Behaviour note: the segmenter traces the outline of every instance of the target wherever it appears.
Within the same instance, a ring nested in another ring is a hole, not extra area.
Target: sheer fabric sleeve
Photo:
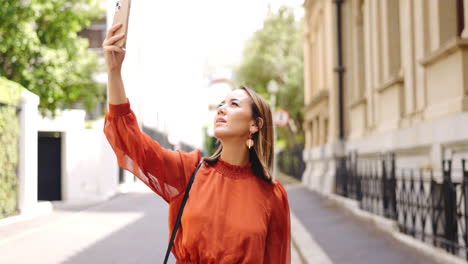
[[[287,194],[281,182],[277,181],[273,189],[272,206],[266,241],[265,258],[264,264],[291,264],[291,240],[290,217],[290,212]]]
[[[180,194],[184,192],[189,177],[194,170],[200,158],[200,152],[196,150],[189,153],[181,151],[171,151],[160,146],[160,144],[141,131],[137,122],[135,114],[130,107],[130,103],[127,98],[127,103],[117,105],[109,104],[109,111],[106,115],[104,125],[104,133],[116,156],[120,167],[131,172],[167,202],[169,203]]]

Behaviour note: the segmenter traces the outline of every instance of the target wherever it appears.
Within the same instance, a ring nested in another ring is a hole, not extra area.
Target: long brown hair
[[[242,89],[248,94],[251,99],[252,114],[252,118],[256,121],[259,128],[258,132],[252,135],[252,137],[255,143],[249,151],[249,156],[253,172],[256,176],[273,184],[273,162],[274,156],[273,127],[272,115],[270,107],[266,100],[253,90],[245,86],[241,86],[240,89]],[[219,146],[213,155],[209,157],[205,157],[204,160],[211,164],[217,163],[216,162],[221,155],[223,147],[221,142],[219,142]],[[263,123],[259,122],[262,118]]]

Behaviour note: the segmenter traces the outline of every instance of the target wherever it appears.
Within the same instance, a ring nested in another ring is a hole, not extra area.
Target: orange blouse
[[[199,170],[192,187],[174,243],[172,251],[177,260],[177,264],[187,263],[220,264],[249,263],[290,264],[290,218],[287,194],[283,186],[278,180],[276,184],[268,183],[253,174],[250,164],[242,167],[229,164],[220,158],[213,166],[205,162]],[[131,172],[169,203],[169,235],[172,231],[187,183],[201,158],[198,150],[190,152],[167,150],[140,130],[128,100],[125,104],[111,105],[105,119],[104,132],[117,157],[119,166]]]

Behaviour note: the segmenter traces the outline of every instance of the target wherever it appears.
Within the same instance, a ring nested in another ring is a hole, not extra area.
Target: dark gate
[[[62,199],[61,190],[61,134],[57,132],[39,132],[38,135],[38,200],[43,200],[50,201]]]

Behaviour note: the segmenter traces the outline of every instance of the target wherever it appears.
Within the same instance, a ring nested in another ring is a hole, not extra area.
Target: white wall
[[[62,169],[61,173],[62,187],[62,200],[68,202],[104,200],[117,193],[119,187],[118,180],[118,166],[115,155],[110,146],[103,132],[103,119],[93,125],[93,129],[84,129],[85,123],[85,110],[71,110],[59,111],[57,115],[54,119],[46,118],[41,118],[37,114],[38,120],[37,125],[39,131],[52,131],[61,133],[62,141],[62,145],[61,149],[62,153],[61,162]],[[35,153],[37,153],[37,130],[34,135],[36,139]],[[37,171],[37,164],[35,167]]]
[[[62,137],[62,190],[63,200],[70,201],[97,200],[107,199],[118,191],[118,168],[116,158],[101,129],[81,129],[79,130],[71,130],[63,132]]]
[[[103,200],[115,194],[118,190],[118,167],[115,156],[103,133],[103,119],[99,124],[95,124],[94,129],[84,129],[85,112],[81,110],[67,110],[59,113],[55,119],[42,118],[38,112],[39,97],[25,89],[22,93],[20,119],[19,155],[18,174],[19,181],[18,208],[22,216],[32,216],[45,213],[51,210],[51,203],[38,203],[38,170],[38,156],[38,131],[45,131],[62,132],[62,156],[61,160],[62,170],[61,174],[62,184],[62,200],[67,201],[76,201]]]
[[[39,114],[37,110],[39,102],[39,97],[27,90],[23,90],[20,104],[21,110],[19,118],[20,118],[19,154],[18,173],[19,182],[18,197],[18,208],[22,214],[33,214],[38,205],[37,200],[38,195],[37,190],[37,180],[38,176],[37,167],[38,127],[38,120]]]

